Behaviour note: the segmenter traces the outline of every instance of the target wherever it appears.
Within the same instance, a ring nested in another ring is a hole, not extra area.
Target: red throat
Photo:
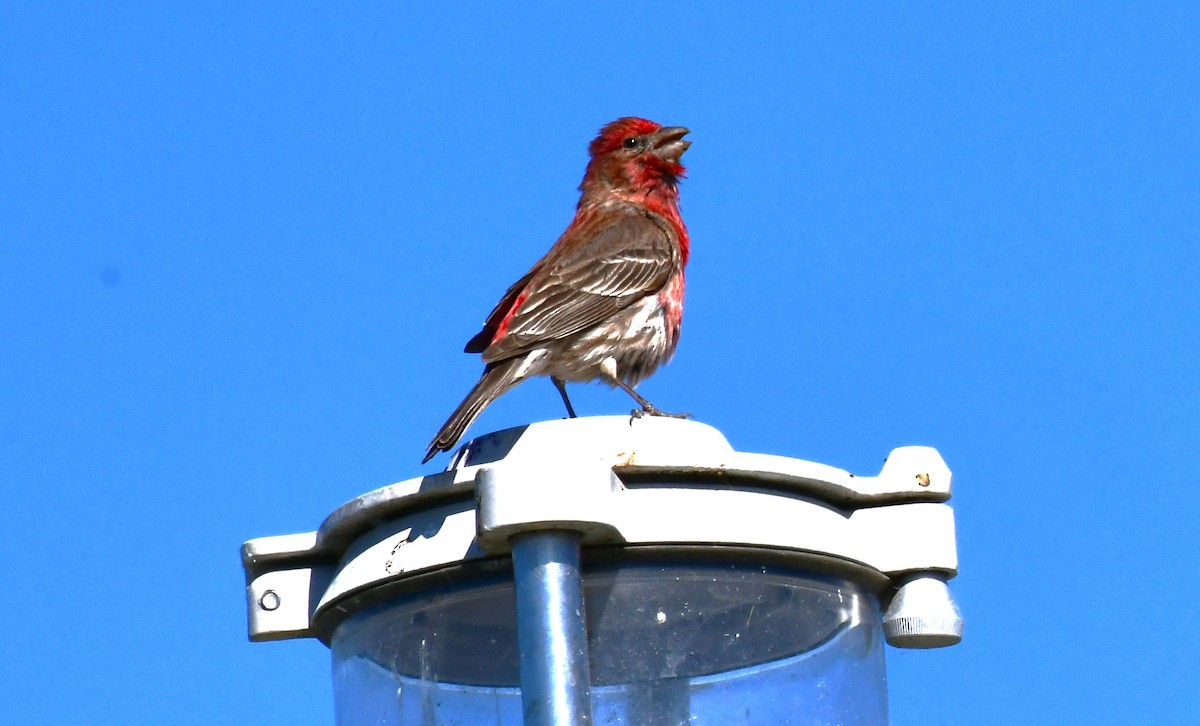
[[[628,194],[617,194],[622,198],[641,205],[665,218],[675,229],[681,250],[681,260],[683,264],[687,263],[690,249],[688,232],[681,216],[678,199],[678,189],[673,181],[660,179],[638,186],[645,191]]]

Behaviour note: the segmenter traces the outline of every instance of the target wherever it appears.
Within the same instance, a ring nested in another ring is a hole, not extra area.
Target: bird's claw
[[[689,413],[673,413],[663,411],[652,406],[642,408],[638,408],[631,410],[630,419],[630,423],[645,416],[660,417],[680,419],[691,419],[694,417]]]

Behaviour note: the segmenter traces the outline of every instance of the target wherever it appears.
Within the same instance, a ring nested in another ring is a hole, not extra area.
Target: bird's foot
[[[689,413],[673,413],[663,411],[651,405],[640,408],[631,410],[630,421],[642,418],[643,416],[662,417],[680,419],[690,419],[694,417]]]

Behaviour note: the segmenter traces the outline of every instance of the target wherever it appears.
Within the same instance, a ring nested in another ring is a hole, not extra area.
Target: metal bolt
[[[953,645],[961,641],[963,630],[963,618],[952,597],[943,575],[929,572],[912,573],[902,580],[883,618],[883,629],[888,643],[896,647],[907,648],[935,648]]]
[[[258,601],[260,608],[267,611],[275,611],[280,605],[281,601],[279,595],[273,590],[266,590],[261,596]]]

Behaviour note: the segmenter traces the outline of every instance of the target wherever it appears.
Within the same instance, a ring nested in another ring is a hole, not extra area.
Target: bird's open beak
[[[660,158],[673,164],[678,164],[683,153],[690,147],[691,142],[682,138],[690,132],[686,127],[664,127],[657,131],[650,137],[654,154]]]

